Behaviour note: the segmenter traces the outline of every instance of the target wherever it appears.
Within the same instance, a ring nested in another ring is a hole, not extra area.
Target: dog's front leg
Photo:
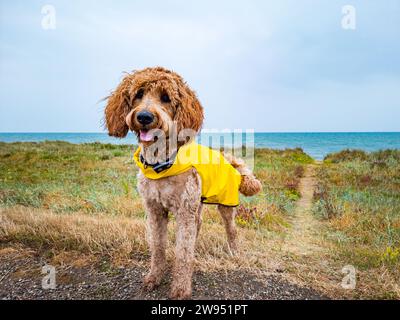
[[[148,216],[147,218],[148,236],[151,254],[151,267],[150,271],[146,276],[144,280],[145,289],[152,290],[160,284],[166,267],[166,257],[165,253],[167,240],[167,234],[168,212],[165,211],[160,204],[155,203],[152,201],[145,201]]]
[[[192,289],[192,280],[194,257],[195,246],[197,235],[197,228],[198,220],[197,216],[199,208],[199,203],[193,202],[186,205],[183,205],[176,214],[176,223],[177,229],[176,236],[175,263],[173,275],[173,279],[170,296],[171,299],[187,299],[191,297]]]

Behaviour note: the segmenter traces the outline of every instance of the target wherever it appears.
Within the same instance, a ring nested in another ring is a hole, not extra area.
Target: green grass
[[[82,212],[91,213],[119,214],[140,216],[144,215],[136,189],[136,179],[137,169],[132,159],[134,146],[105,144],[95,143],[78,145],[57,141],[53,142],[48,141],[40,143],[0,143],[0,206],[9,208],[18,205],[28,207],[49,209],[55,212],[64,213]],[[264,187],[264,192],[257,197],[249,198],[241,197],[245,208],[263,204],[256,214],[248,216],[247,220],[253,222],[276,221],[265,215],[282,215],[291,214],[295,202],[299,197],[297,186],[305,164],[312,162],[311,158],[300,149],[278,151],[276,150],[261,149],[256,151],[255,172],[262,180]]]
[[[0,143],[0,206],[9,207],[20,205],[29,207],[50,209],[59,212],[72,212],[76,211],[95,212],[103,211],[112,214],[118,213],[121,208],[115,206],[115,199],[126,197],[136,197],[135,183],[137,170],[131,159],[132,146],[104,144],[94,144],[75,145],[64,142],[44,142],[42,143],[14,143],[10,144]]]
[[[293,212],[295,203],[300,197],[298,186],[300,179],[303,176],[305,165],[312,163],[314,160],[300,149],[273,150],[269,149],[257,149],[255,161],[255,174],[263,183],[263,194],[255,198],[257,202],[264,201],[277,207],[280,212],[291,215]]]

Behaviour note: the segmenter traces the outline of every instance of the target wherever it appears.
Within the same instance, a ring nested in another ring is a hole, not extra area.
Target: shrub
[[[331,153],[327,155],[324,159],[324,161],[335,163],[345,162],[346,161],[359,160],[363,161],[368,159],[368,155],[365,151],[361,150],[353,150],[348,149],[335,153]]]
[[[294,171],[294,175],[298,178],[302,178],[304,174],[305,171],[304,166],[296,166]]]

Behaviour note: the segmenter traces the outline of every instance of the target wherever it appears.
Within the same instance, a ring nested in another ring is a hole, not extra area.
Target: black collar
[[[147,162],[144,158],[142,154],[140,154],[140,158],[139,156],[141,163],[146,167],[144,168],[151,167],[157,173],[159,173],[168,169],[172,166],[175,160],[177,152],[175,152],[171,157],[164,162],[160,163],[151,164]]]

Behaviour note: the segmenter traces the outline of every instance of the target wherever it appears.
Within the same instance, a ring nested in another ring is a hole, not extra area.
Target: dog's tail
[[[241,174],[242,178],[239,190],[244,196],[252,196],[257,194],[262,191],[262,185],[260,181],[255,177],[253,173],[246,165],[243,159],[237,158],[230,154],[224,154],[224,156],[229,163]]]

